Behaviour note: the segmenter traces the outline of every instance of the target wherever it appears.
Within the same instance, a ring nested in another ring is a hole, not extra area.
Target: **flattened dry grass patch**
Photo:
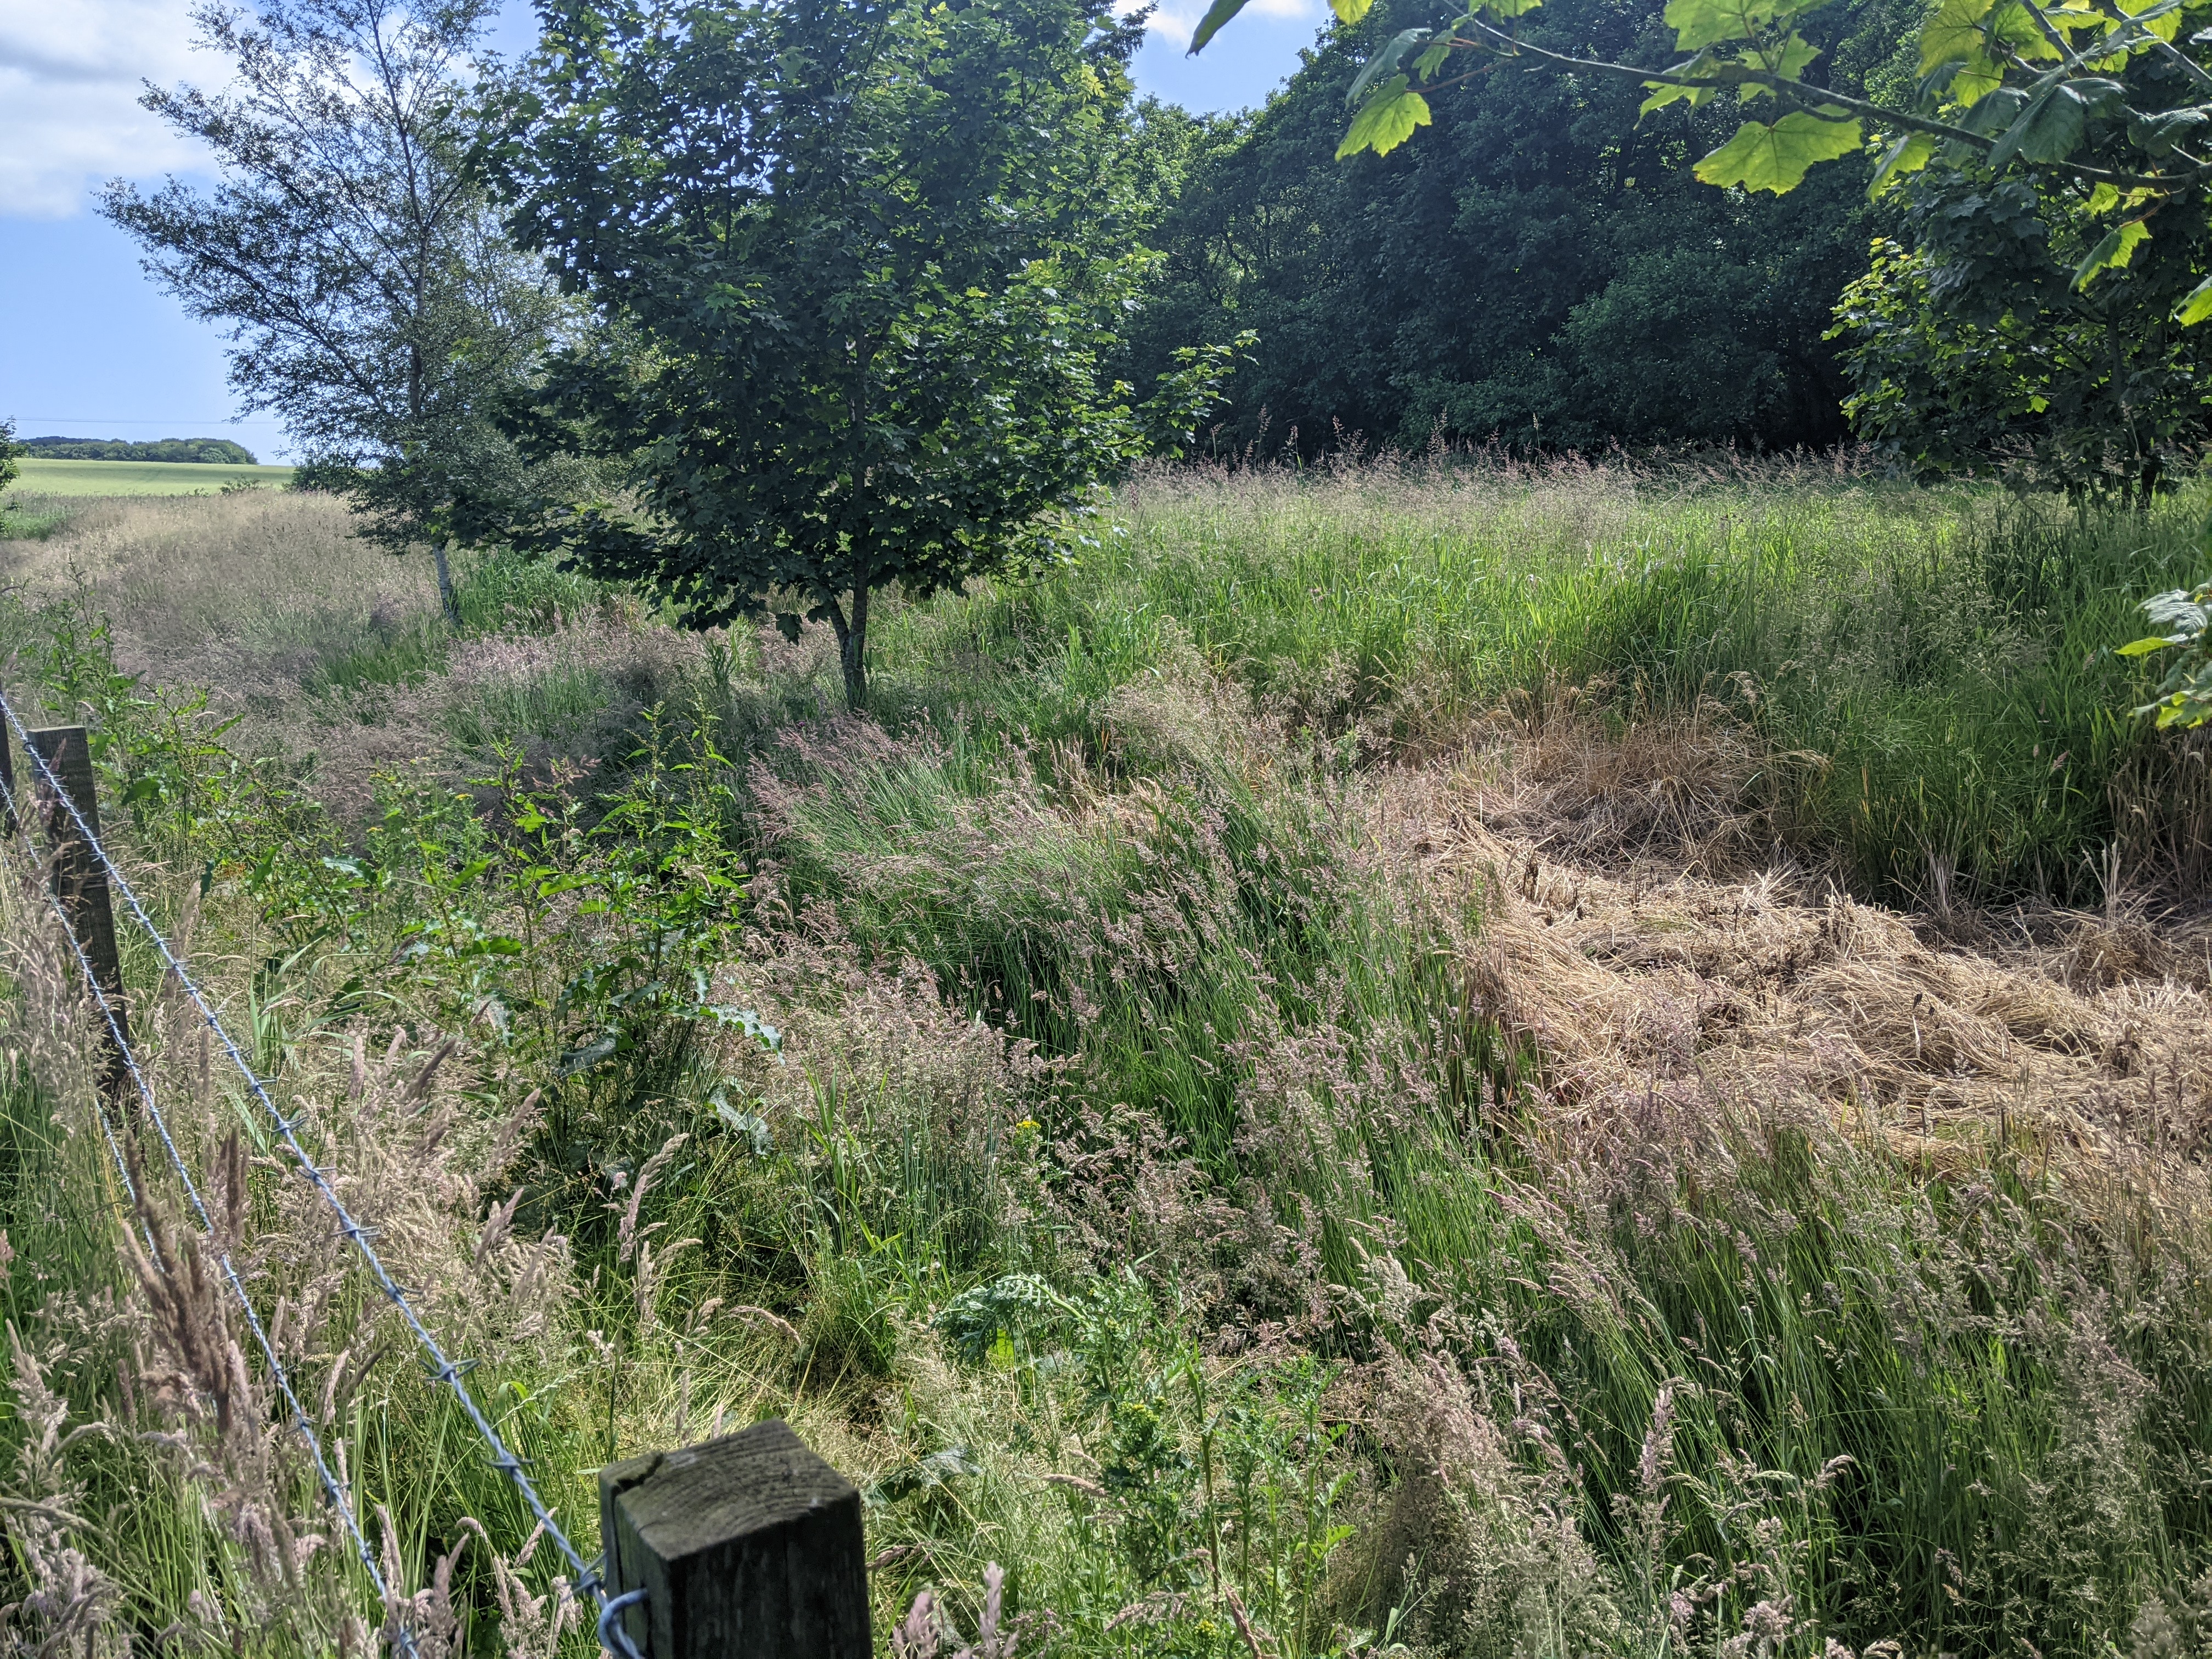
[[[1817,1101],[1843,1129],[1913,1166],[1960,1180],[2005,1156],[2036,1169],[2128,1176],[2202,1204],[2201,1157],[2212,1135],[2212,925],[2172,916],[2155,927],[2119,902],[2106,915],[2036,905],[1983,914],[1958,906],[1910,916],[1851,897],[1832,868],[1792,860],[1774,774],[1793,762],[1763,755],[1741,726],[1709,710],[1656,718],[1616,732],[1570,711],[1491,739],[1457,763],[1401,777],[1380,797],[1382,832],[1417,850],[1427,878],[1469,890],[1483,919],[1462,961],[1471,1004],[1538,1062],[1532,1076],[1544,1135],[1579,1149],[1632,1134],[1663,1101],[1679,1116],[1717,1121],[1747,1102]]]

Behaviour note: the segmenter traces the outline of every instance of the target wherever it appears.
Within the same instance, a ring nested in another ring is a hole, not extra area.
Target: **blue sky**
[[[98,437],[233,436],[268,460],[288,459],[281,428],[264,416],[234,422],[220,331],[190,320],[140,272],[132,245],[90,210],[94,191],[110,176],[153,182],[172,170],[192,178],[201,160],[135,105],[142,81],[218,82],[222,64],[191,49],[190,0],[0,0],[0,416],[15,418],[20,436],[51,434]],[[1140,88],[1194,109],[1229,110],[1255,106],[1293,70],[1326,14],[1323,0],[1257,0],[1197,59],[1185,55],[1188,35],[1205,0],[1164,0],[1135,64]],[[511,3],[497,43],[510,52],[527,46],[527,5]]]

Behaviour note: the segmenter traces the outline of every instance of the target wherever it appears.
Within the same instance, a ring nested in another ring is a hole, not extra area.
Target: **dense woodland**
[[[1240,119],[1194,119],[1172,106],[1146,106],[1142,127],[1165,180],[1158,238],[1168,258],[1132,340],[1132,362],[1146,365],[1172,346],[1249,326],[1259,341],[1208,443],[1225,452],[1294,447],[1310,456],[1359,434],[1371,446],[1501,443],[1521,452],[1731,443],[1758,450],[1832,445],[1849,437],[1832,313],[1846,283],[1867,270],[1869,241],[1899,216],[1865,200],[1870,164],[1833,167],[1783,198],[1712,190],[1691,168],[1732,129],[1735,111],[1678,105],[1638,121],[1639,88],[1502,65],[1435,98],[1436,128],[1389,157],[1334,158],[1346,122],[1345,94],[1366,56],[1402,27],[1448,19],[1444,5],[1385,0],[1358,27],[1329,27],[1291,82],[1259,112]],[[1910,97],[1921,7],[1907,0],[1838,0],[1806,21],[1827,76],[1876,99]],[[1553,0],[1528,20],[1532,34],[1563,49],[1662,67],[1673,40],[1655,0]]]

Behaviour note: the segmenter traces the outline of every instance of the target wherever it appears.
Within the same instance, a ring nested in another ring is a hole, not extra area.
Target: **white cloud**
[[[0,216],[59,219],[86,209],[92,191],[112,175],[143,179],[195,164],[199,154],[137,104],[144,80],[161,84],[222,79],[221,61],[192,52],[187,0],[0,0]]]

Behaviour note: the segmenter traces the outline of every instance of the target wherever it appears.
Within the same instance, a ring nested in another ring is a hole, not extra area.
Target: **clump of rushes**
[[[2185,748],[2127,724],[2126,592],[2179,581],[2192,507],[2107,521],[1891,486],[1852,468],[1522,467],[1461,459],[1443,466],[1140,476],[1098,550],[1051,580],[887,607],[869,720],[842,713],[836,655],[812,634],[684,640],[623,596],[488,568],[503,599],[400,675],[420,744],[346,782],[289,744],[289,703],[226,732],[187,681],[131,678],[130,611],[66,586],[0,601],[34,702],[90,717],[119,848],[278,1092],[587,1553],[599,1463],[781,1414],[863,1487],[878,1626],[911,1656],[1724,1655],[1746,1659],[2188,1651],[2207,1625],[2212,1389],[2203,1353],[2212,1029],[2197,935],[2145,916],[2204,856]],[[84,1018],[33,900],[11,882],[0,1194],[17,1404],[9,1422],[11,1637],[119,1653],[125,1631],[265,1652],[369,1649],[386,1620],[144,1149],[143,1211],[126,1212],[96,1127]],[[161,1094],[410,1620],[455,1652],[575,1653],[589,1639],[559,1563],[421,1367],[135,942],[125,962]]]

